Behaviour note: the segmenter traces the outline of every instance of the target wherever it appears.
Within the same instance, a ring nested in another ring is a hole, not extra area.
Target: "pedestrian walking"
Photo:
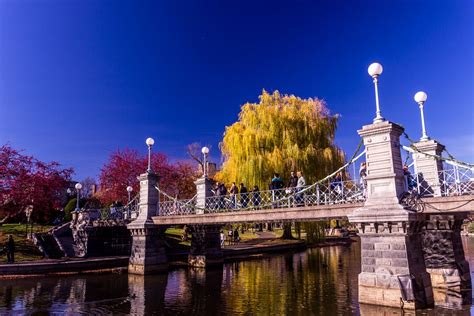
[[[288,182],[287,187],[293,189],[291,188],[296,188],[298,180],[298,177],[294,174],[296,173],[292,171],[290,175],[289,181]]]
[[[234,242],[237,243],[241,240],[240,239],[239,233],[237,228],[236,228],[233,233]]]
[[[223,231],[221,229],[220,234],[220,241],[221,247],[224,247],[225,240],[225,236]]]
[[[7,262],[10,263],[14,263],[15,244],[14,241],[13,237],[10,233],[8,239],[6,246]]]
[[[366,197],[366,187],[367,181],[366,183],[367,171],[367,167],[366,162],[362,162],[360,165],[359,173],[360,179],[360,183],[362,187],[363,191],[363,196]]]
[[[224,209],[225,207],[225,197],[227,194],[227,190],[224,184],[220,182],[218,190],[219,194],[219,204],[218,202],[219,209]]]
[[[231,245],[233,241],[233,231],[231,226],[228,232],[228,235],[229,245]]]
[[[242,207],[242,208],[246,208],[248,204],[249,200],[248,190],[243,183],[240,183],[240,200]]]
[[[255,185],[252,190],[251,196],[253,207],[254,205],[254,209],[259,209],[261,202],[261,196],[259,191],[259,187],[256,185]]]
[[[273,207],[279,207],[279,203],[278,200],[280,199],[282,194],[281,190],[284,186],[283,180],[280,177],[278,173],[275,173],[271,181],[270,185],[270,189],[272,192],[272,201],[277,201],[276,203],[273,203]]]
[[[239,194],[239,190],[235,182],[232,182],[232,184],[229,190],[230,194],[231,201],[232,205],[233,208],[237,208],[237,195]]]
[[[296,200],[297,206],[300,206],[304,204],[303,192],[301,192],[304,188],[306,186],[306,182],[304,177],[301,171],[298,171],[297,174],[298,177],[296,189]]]
[[[406,163],[403,167],[403,172],[407,186],[408,191],[410,191],[414,189],[417,185],[417,183],[416,181],[409,170],[408,164],[407,166]]]

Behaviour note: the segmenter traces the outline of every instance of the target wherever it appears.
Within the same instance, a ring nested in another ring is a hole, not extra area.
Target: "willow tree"
[[[308,185],[339,168],[344,160],[344,154],[334,143],[338,119],[338,115],[331,115],[324,101],[314,98],[304,99],[291,95],[281,95],[277,90],[270,94],[264,90],[259,98],[259,103],[247,103],[242,106],[238,121],[226,128],[220,147],[224,158],[222,169],[217,175],[217,179],[226,183],[235,182],[243,182],[250,188],[254,185],[258,185],[260,189],[267,189],[273,174],[278,172],[286,181],[291,171],[302,171]]]

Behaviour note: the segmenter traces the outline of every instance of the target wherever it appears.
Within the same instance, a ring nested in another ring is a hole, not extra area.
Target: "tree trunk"
[[[291,222],[289,223],[284,223],[283,226],[283,234],[281,238],[284,239],[294,239],[291,229],[292,229],[292,225]]]

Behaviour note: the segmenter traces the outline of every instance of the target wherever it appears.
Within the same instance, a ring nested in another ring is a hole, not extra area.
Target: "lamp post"
[[[209,148],[207,147],[203,147],[201,151],[203,155],[203,177],[207,178],[207,171],[208,173],[207,166],[207,156],[209,152]]]
[[[82,184],[78,182],[79,183],[76,183],[75,187],[77,194],[76,207],[75,211],[78,212],[80,211],[79,205],[80,195],[80,191],[82,188]]]
[[[147,173],[152,173],[151,164],[151,149],[154,144],[154,139],[149,137],[149,138],[146,139],[146,144],[148,147],[148,164]]]
[[[369,74],[373,79],[375,89],[376,109],[376,116],[373,121],[375,123],[383,122],[385,119],[382,117],[379,104],[378,87],[378,76],[383,72],[383,68],[381,64],[377,63],[372,63],[368,68],[368,72]]]
[[[416,93],[414,97],[415,102],[417,102],[419,106],[421,116],[422,132],[422,136],[420,139],[420,141],[424,141],[429,140],[429,137],[427,135],[425,125],[424,114],[423,110],[424,104],[427,99],[427,95],[425,92],[421,91],[420,91]]]
[[[134,189],[130,186],[127,186],[126,191],[127,189],[128,197],[128,203],[130,203],[131,199],[131,193],[133,190]]]

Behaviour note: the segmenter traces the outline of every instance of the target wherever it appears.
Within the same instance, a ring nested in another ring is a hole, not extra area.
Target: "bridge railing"
[[[241,194],[221,196],[214,196],[206,199],[206,213],[215,213],[242,210],[288,208],[306,206],[335,204],[360,202],[365,200],[364,187],[362,183],[358,183],[353,180],[344,181],[330,182],[326,184],[320,184],[296,188],[286,188],[275,190],[265,190]]]
[[[323,205],[361,202],[365,200],[365,187],[363,182],[351,180],[345,181],[335,181],[322,184],[312,185],[299,188],[286,188],[275,190],[268,190],[256,191],[240,194],[220,196],[214,196],[206,198],[206,205],[205,209],[196,208],[195,199],[185,200],[173,200],[160,202],[160,212],[161,216],[185,215],[195,214],[198,209],[207,213],[216,213],[251,210],[288,208],[306,206]]]
[[[98,209],[85,209],[80,212],[87,213],[89,221],[104,220],[127,221],[131,221],[137,218],[139,213],[139,200],[138,195],[127,204],[128,205],[117,207],[109,207]]]
[[[195,214],[196,210],[195,206],[196,202],[196,196],[191,199],[179,200],[171,200],[163,201],[159,203],[160,215],[163,216],[184,215]]]
[[[408,190],[416,190],[419,196],[429,197],[438,195],[445,196],[451,196],[470,195],[474,194],[474,173],[472,169],[455,167],[453,168],[444,170],[439,172],[439,184],[429,184],[424,178],[422,173],[415,174],[412,178],[406,177],[407,186]]]

